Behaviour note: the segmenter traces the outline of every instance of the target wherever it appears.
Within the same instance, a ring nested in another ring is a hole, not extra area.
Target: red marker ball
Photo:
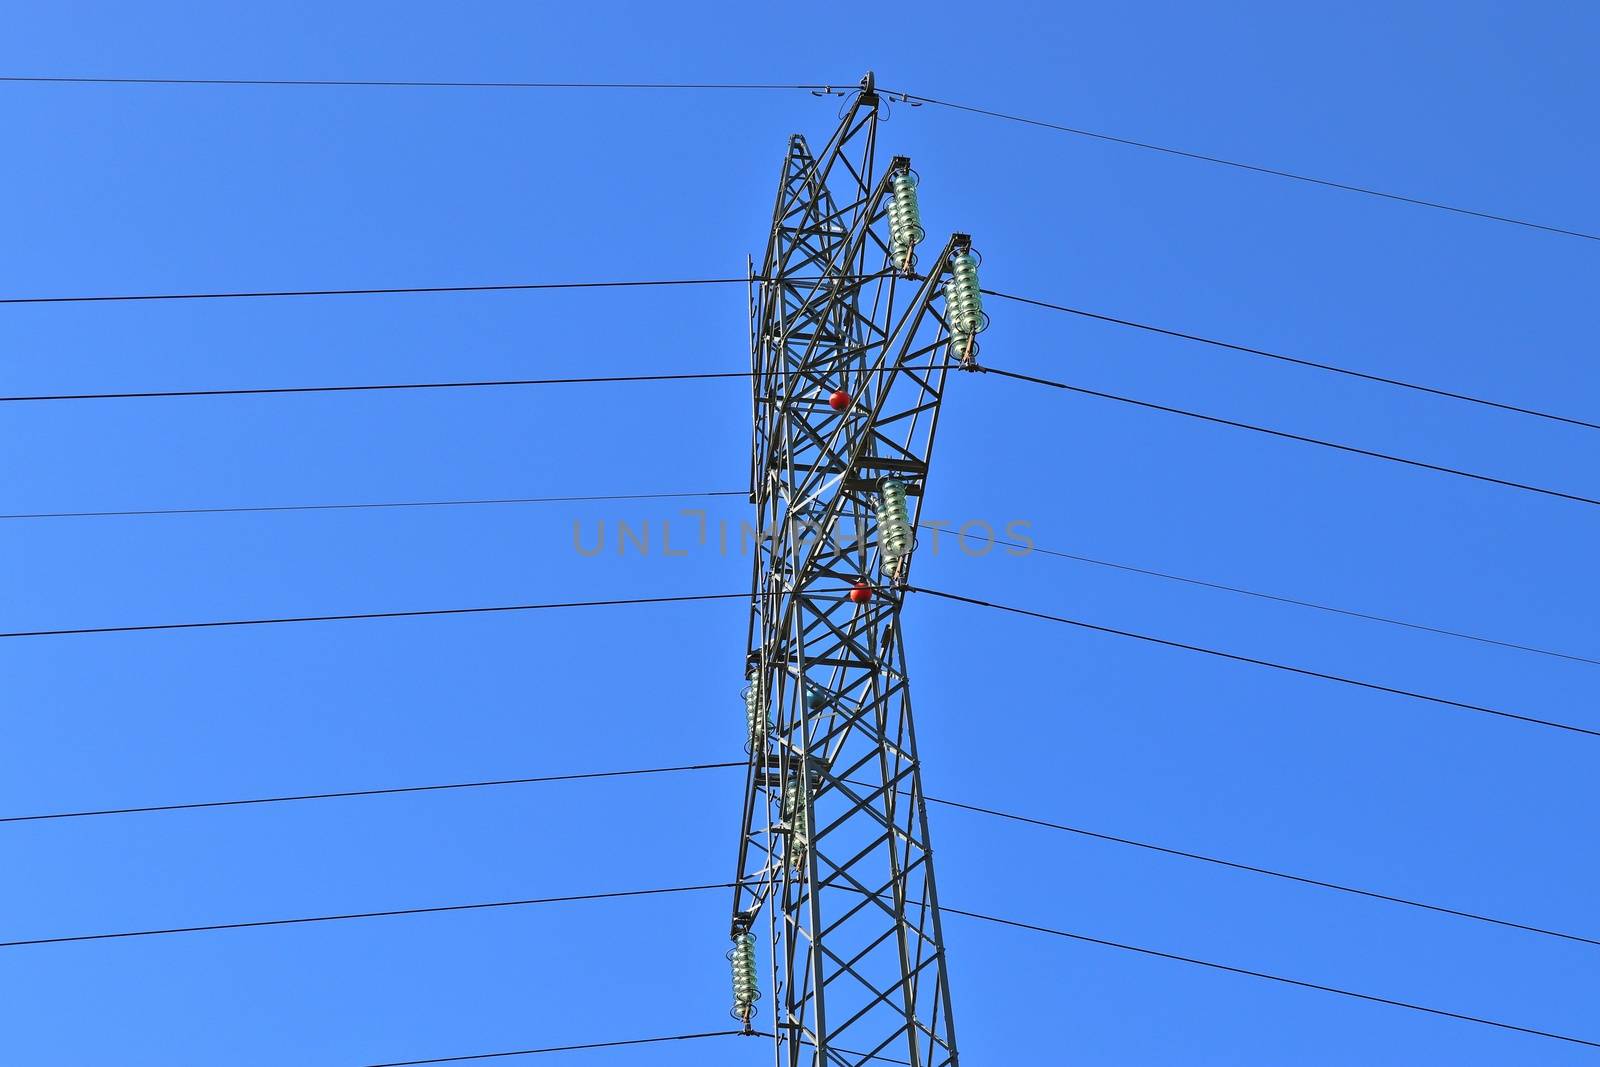
[[[849,599],[856,604],[866,604],[872,597],[872,587],[864,581],[858,581],[849,592]]]
[[[831,408],[836,411],[841,411],[849,407],[852,402],[852,398],[849,393],[841,389],[832,393],[828,401]]]

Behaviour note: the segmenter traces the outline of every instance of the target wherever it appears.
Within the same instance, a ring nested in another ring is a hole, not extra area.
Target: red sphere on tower
[[[865,580],[856,582],[848,594],[850,600],[856,604],[866,604],[872,597],[872,588]]]
[[[842,389],[839,389],[832,393],[828,401],[831,408],[836,411],[841,411],[849,407],[852,402],[852,398],[849,393]]]

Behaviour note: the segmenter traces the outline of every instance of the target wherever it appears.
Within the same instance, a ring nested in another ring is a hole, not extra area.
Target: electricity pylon
[[[882,101],[869,73],[822,152],[813,154],[799,134],[789,140],[762,269],[752,281],[753,450],[750,499],[757,515],[746,695],[750,750],[732,915],[735,1013],[751,1029],[760,984],[769,989],[777,1067],[866,1067],[884,1056],[922,1067],[958,1064],[949,985],[899,618],[947,371],[974,363],[973,335],[984,325],[970,240],[957,233],[919,275],[914,250],[923,236],[910,160],[897,156],[875,177],[876,126]],[[756,930],[764,918],[771,952],[770,984],[757,980]]]

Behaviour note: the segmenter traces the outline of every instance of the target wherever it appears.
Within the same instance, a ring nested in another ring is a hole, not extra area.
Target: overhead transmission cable
[[[0,632],[0,638],[28,638],[281,624],[517,612],[536,610],[741,599],[756,595],[749,592],[733,592],[479,607],[247,619],[4,632]],[[1599,730],[1420,693],[1379,684],[1086,622],[920,587],[906,587],[910,591],[1027,616],[1297,674],[1579,734],[1600,737]]]
[[[475,781],[302,794],[0,817],[0,824],[202,810],[285,803],[293,803],[525,785],[596,781],[742,768],[748,768],[747,760]],[[1152,851],[1167,856],[1211,864],[1234,870],[1283,880],[1560,939],[1600,947],[1600,939],[1592,938],[1282,871],[1070,825],[1051,820],[925,794],[924,802],[1048,830],[1069,833],[1090,839]]]
[[[1550,937],[1600,947],[1600,939],[1569,933],[1338,883],[1309,877],[1069,825],[1054,821],[945,798],[925,796],[924,800],[929,803],[1049,830],[1068,833],[1100,841],[1128,846],[1188,860],[1206,863],[1240,871],[1420,909]]]
[[[1319,603],[1272,593],[1086,556],[996,537],[992,542],[998,546],[1021,549],[1026,553],[1070,560],[1097,566],[1266,600],[1458,639],[1576,662],[1600,666],[1600,659],[1543,648]],[[943,527],[928,523],[917,523],[919,529],[948,533]]]
[[[716,278],[420,287],[258,291],[0,298],[0,304],[21,304],[319,296],[446,293],[737,284],[763,280],[747,278]],[[1047,309],[1324,371],[1588,429],[1600,429],[1599,423],[1334,365],[1005,292],[983,288],[985,294]],[[18,397],[13,399],[80,399],[129,396],[133,394],[89,394],[54,397]],[[192,395],[211,395],[238,391],[192,391]],[[317,387],[306,391],[324,391]],[[191,395],[170,393],[160,395]]]
[[[668,279],[447,286],[195,292],[150,294],[82,295],[0,298],[0,304],[37,304],[259,298],[276,297],[304,297],[521,291],[747,284],[751,279],[747,277]]]
[[[667,1043],[727,1037],[772,1037],[770,1033],[736,1030],[721,1031],[629,1039],[623,1039],[495,1052],[416,1059],[369,1064],[364,1067],[421,1067],[425,1065],[478,1061],[493,1059]]]
[[[296,925],[363,919],[447,913],[592,901],[662,896],[732,888],[732,882],[628,890],[461,904],[237,922],[0,941],[0,949],[57,944]]]
[[[377,79],[264,79],[34,75],[2,75],[0,82],[19,84],[47,84],[240,87],[323,87],[536,90],[736,91],[808,91],[816,95],[839,95],[854,88],[848,82],[812,83],[583,82]],[[1596,234],[1438,202],[1143,141],[903,91],[880,90],[886,97],[920,105],[925,104],[1183,158],[1502,223],[1589,240],[1600,240]]]
[[[462,380],[438,382],[372,383],[337,385],[260,387],[60,394],[44,394],[0,396],[0,402],[111,400],[295,394],[508,387],[698,381],[728,379],[751,379],[756,371],[731,371],[679,372],[655,374],[625,374],[598,376],[525,379]],[[925,371],[939,368],[934,366],[901,364],[896,367],[863,372],[867,375],[880,376],[908,370]]]
[[[57,401],[166,398],[324,393],[473,388],[694,381],[725,379],[749,379],[753,374],[749,371],[718,371],[656,374],[642,374],[578,377],[431,382],[211,389],[100,393],[1,396],[0,402]]]
[[[1488,399],[1438,387],[1430,386],[1241,344],[1038,299],[990,289],[982,289],[983,294],[1031,306],[1207,345],[1232,351],[1459,401],[1589,429],[1600,429],[1599,423]]]
[[[731,1030],[697,1034],[625,1040],[453,1056],[372,1064],[365,1067],[417,1067],[421,1065],[462,1062],[550,1053],[618,1047],[687,1040],[733,1036],[772,1039],[772,1033],[758,1030]],[[837,1045],[829,1045],[832,1051],[859,1058],[860,1062],[878,1062],[909,1065],[909,1061],[879,1054],[869,1054],[843,1048]]]
[[[154,813],[378,796],[524,785],[619,779],[746,767],[748,760],[563,774],[464,782],[262,797],[241,799],[105,809],[18,816],[0,816],[0,823],[30,822]]]
[[[126,85],[263,86],[417,88],[532,89],[693,90],[792,90],[831,91],[845,83],[790,84],[778,83],[600,82],[466,81],[320,79],[231,79],[147,77],[47,76],[0,75],[0,82]]]
[[[627,374],[603,376],[307,386],[298,386],[0,396],[0,402],[110,400],[299,394],[600,384],[665,383],[752,378],[754,371],[709,371],[654,374]],[[1007,378],[1272,436],[1552,497],[1599,506],[1600,499],[1596,499],[1285,431],[1132,398],[1004,369],[986,366],[978,369]],[[900,367],[895,370],[924,370],[928,367]]]
[[[360,295],[451,293],[742,284],[762,278],[720,278],[673,279],[382,288],[201,292],[181,293],[0,298],[0,304],[27,304]],[[1552,413],[1303,358],[997,290],[983,289],[984,294],[1038,307],[1324,371],[1497,409],[1590,429],[1600,429],[1600,423]]]
[[[675,499],[747,496],[746,490],[583,495],[406,501],[223,507],[148,509],[114,511],[45,512],[0,514],[0,520],[8,520],[248,513],[415,508],[495,505]]]
[[[584,495],[308,504],[19,513],[0,514],[0,520],[18,520],[259,513],[314,511],[369,510],[638,500],[747,497],[747,490]],[[1202,587],[1478,643],[1600,666],[1600,659],[1448,629],[1172,573],[999,538],[993,543],[1033,553]],[[918,527],[936,532],[948,532],[933,524],[923,523]]]
[[[1600,1049],[1600,1042],[1587,1039],[1365,993],[1139,946],[941,904],[941,912],[1031,932],[1134,953],[1356,999],[1555,1040]]]
[[[1083,387],[1055,380],[984,365],[980,370],[1002,377],[1207,422],[1395,463],[1532,493],[1600,507],[1600,500],[1549,488],[1519,482],[1299,434]]]
[[[734,883],[715,883],[500,901],[265,920],[30,939],[0,942],[0,949],[105,940],[233,930],[340,921],[631,898],[655,897],[733,888]],[[1368,994],[1118,942],[946,905],[941,905],[942,912],[1015,928],[1291,985],[1556,1040],[1600,1048],[1599,1042]]]
[[[1600,737],[1600,730],[1426,694],[1353,678],[1116,628],[1063,616],[988,601],[924,587],[908,586],[907,591],[1051,622],[1068,625],[1091,631],[1122,637],[1313,678],[1324,680],[1454,708],[1593,737]]]
[[[266,618],[27,631],[0,632],[0,638],[18,638],[155,631],[263,625],[499,613],[556,609],[675,603],[750,598],[752,593],[745,591],[734,593],[711,593],[562,602],[518,604],[496,606]]]
[[[1011,113],[1002,112],[906,92],[896,91],[888,95],[917,104],[927,104],[1097,140],[1315,185],[1506,224],[1599,242],[1600,235],[1554,225],[1388,192],[1374,188],[1310,176],[1293,172],[1089,130]]]

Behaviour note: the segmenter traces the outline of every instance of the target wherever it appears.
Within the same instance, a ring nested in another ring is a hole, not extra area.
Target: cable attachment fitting
[[[905,157],[896,157],[891,163],[888,178],[890,200],[887,211],[890,231],[890,258],[892,266],[907,278],[915,275],[915,246],[927,236],[920,220],[920,209],[918,201],[918,175],[910,167],[910,160]]]
[[[753,1020],[756,1014],[756,1002],[762,997],[757,984],[755,952],[755,936],[750,930],[752,916],[741,914],[735,918],[732,936],[733,946],[725,956],[731,963],[734,1000],[730,1015],[742,1023],[746,1035],[753,1032]]]
[[[968,246],[951,256],[949,264],[950,276],[944,284],[946,322],[949,330],[948,354],[964,370],[975,370],[977,350],[976,335],[989,327],[989,317],[984,313],[978,271],[981,258]]]
[[[782,807],[782,815],[787,825],[786,844],[786,859],[791,869],[797,877],[803,876],[806,870],[806,859],[810,838],[807,810],[807,795],[809,782],[803,781],[808,775],[801,773],[789,779],[785,786]]]
[[[757,757],[767,748],[768,720],[767,703],[759,664],[750,666],[747,676],[747,683],[742,693],[747,719],[746,750]]]
[[[874,502],[878,548],[882,567],[896,585],[903,583],[908,567],[909,557],[915,545],[910,522],[906,484],[898,479],[884,478],[879,484],[877,496]]]

